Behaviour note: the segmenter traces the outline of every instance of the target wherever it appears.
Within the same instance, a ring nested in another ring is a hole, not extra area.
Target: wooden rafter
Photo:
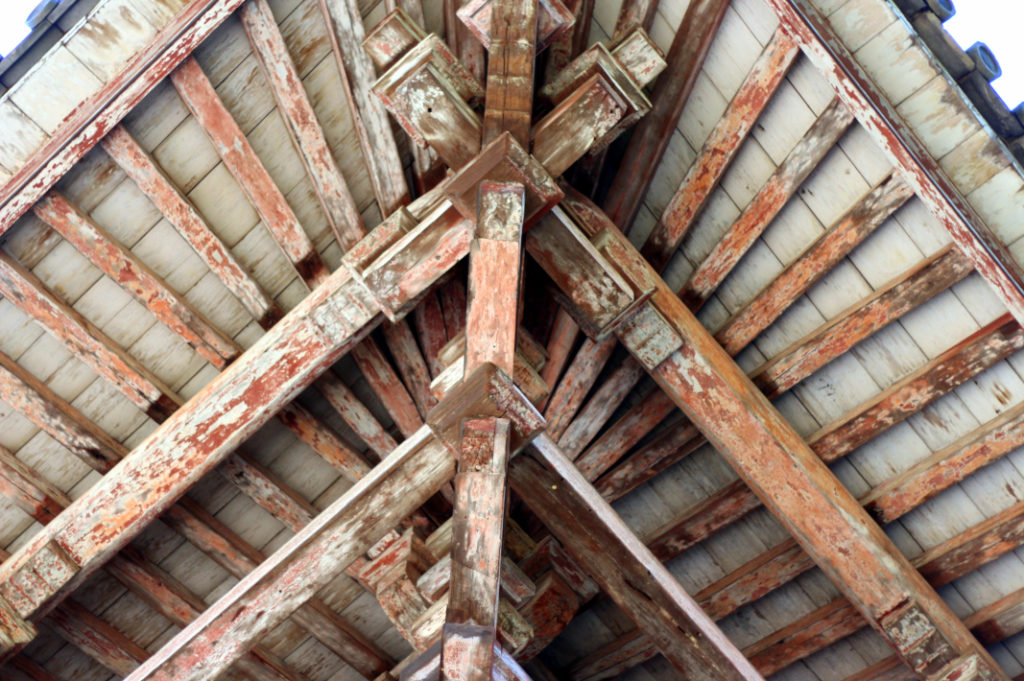
[[[1018,321],[1024,323],[1024,272],[963,197],[944,171],[902,119],[880,89],[857,62],[818,9],[809,0],[767,0],[779,18],[781,26],[825,76],[837,94],[904,175],[909,185],[949,232],[958,246]]]

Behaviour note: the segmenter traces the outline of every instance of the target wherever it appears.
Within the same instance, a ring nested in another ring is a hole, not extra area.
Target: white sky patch
[[[1024,34],[1020,31],[1024,23],[1024,3],[1019,0],[954,0],[956,14],[944,24],[946,28],[963,48],[967,49],[976,42],[983,42],[991,49],[1002,69],[1004,75],[991,83],[1011,110],[1024,100]]]
[[[6,55],[18,45],[22,39],[28,35],[30,31],[25,21],[41,0],[0,0],[2,7],[0,11],[0,55]]]

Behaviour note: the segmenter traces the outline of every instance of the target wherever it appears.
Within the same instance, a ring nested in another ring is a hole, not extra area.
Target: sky
[[[965,49],[980,39],[992,49],[1005,74],[992,84],[1011,109],[1024,100],[1024,40],[1021,36],[1021,28],[1024,24],[1024,3],[1020,0],[954,0],[956,15],[945,23],[947,28]],[[24,21],[32,10],[42,0],[0,0],[0,54],[8,54],[29,31]]]

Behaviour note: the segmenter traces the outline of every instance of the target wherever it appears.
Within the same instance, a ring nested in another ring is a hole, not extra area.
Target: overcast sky
[[[958,12],[945,25],[965,49],[977,41],[985,42],[993,51],[1006,75],[994,82],[994,86],[1011,109],[1024,101],[1024,36],[1021,31],[1024,26],[1024,2],[1020,0],[953,0]],[[29,32],[23,20],[41,0],[0,0],[0,54],[7,54]],[[610,0],[596,0],[602,2]]]

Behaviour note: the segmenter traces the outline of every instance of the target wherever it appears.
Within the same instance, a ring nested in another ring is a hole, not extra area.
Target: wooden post
[[[496,640],[500,570],[506,495],[506,470],[509,453],[509,419],[493,418],[466,419],[462,425],[459,462],[455,480],[456,498],[452,529],[451,579],[447,612],[442,637],[442,672],[444,679],[455,681],[489,681],[493,664],[493,650]]]
[[[487,48],[489,53],[486,89],[486,107],[484,116],[483,143],[487,144],[507,130],[524,147],[528,146],[532,119],[532,106],[536,49],[538,4],[537,0],[494,0],[491,4],[490,40]]]

